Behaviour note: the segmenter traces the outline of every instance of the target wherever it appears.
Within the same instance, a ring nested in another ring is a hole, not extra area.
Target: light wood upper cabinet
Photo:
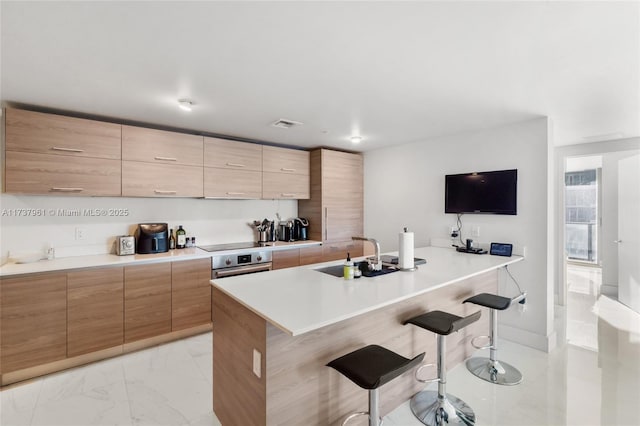
[[[263,172],[272,172],[308,176],[310,168],[309,165],[309,152],[305,151],[285,148],[267,146],[263,146]]]
[[[6,170],[5,191],[11,193],[92,196],[121,196],[121,160],[116,160],[80,157],[72,158],[64,156],[26,152],[6,151]]]
[[[310,219],[309,239],[332,243],[323,245],[325,261],[345,258],[348,250],[353,257],[361,255],[362,251],[362,243],[355,243],[351,241],[351,236],[363,236],[363,162],[362,155],[324,149],[319,149],[311,152],[310,156],[311,170],[311,196],[309,200],[301,200],[298,204],[298,215]]]
[[[214,138],[205,138],[204,145],[204,196],[210,198],[255,199],[262,198],[262,145],[225,140]]]
[[[307,199],[310,195],[310,181],[309,152],[305,151],[275,147],[263,146],[263,179],[262,198],[267,199]]]
[[[194,135],[130,126],[122,126],[122,160],[137,161],[161,164],[168,164],[198,166],[203,166],[203,137]]]
[[[68,272],[67,280],[67,356],[70,357],[117,346],[123,344],[124,305],[123,268],[113,267]]]
[[[157,264],[128,266],[124,267],[124,342],[126,343],[171,332],[171,318],[172,314],[171,301],[171,262]]]
[[[204,167],[211,167],[236,170],[243,170],[262,171],[262,151],[263,147],[261,145],[214,138],[204,137]]]
[[[211,274],[211,258],[186,261],[176,261],[171,263],[172,297],[172,330],[174,331],[211,323],[211,288],[210,284]]]
[[[110,159],[121,159],[121,125],[117,124],[17,109],[7,108],[5,112],[6,126],[6,150],[80,157],[88,157]]]
[[[187,166],[175,164],[158,164],[130,161],[122,161],[122,195],[134,197],[203,197],[203,167]]]
[[[5,373],[64,359],[67,351],[67,273],[47,273],[13,278],[4,278],[0,280],[0,372]]]

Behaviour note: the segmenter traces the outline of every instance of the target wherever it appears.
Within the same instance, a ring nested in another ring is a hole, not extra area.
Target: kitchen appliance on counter
[[[122,256],[123,255],[131,255],[135,254],[135,237],[131,235],[127,235],[123,236],[118,236],[116,239],[116,255]]]
[[[249,249],[256,248],[256,250],[247,252],[237,253],[223,253],[212,256],[212,279],[262,272],[268,271],[272,269],[272,255],[271,251],[263,250],[257,250],[261,247],[259,243],[247,242],[249,243],[240,243],[226,244],[203,246],[199,246],[200,249],[213,253],[217,252]]]
[[[147,254],[168,252],[169,248],[168,223],[143,223],[138,225],[135,235],[136,241],[136,252],[140,254]]]
[[[309,222],[307,218],[298,217],[293,220],[294,227],[293,232],[293,239],[299,241],[308,240],[308,236]]]
[[[290,221],[280,221],[278,228],[278,237],[279,241],[290,242],[295,241],[294,234],[294,221],[288,220]]]

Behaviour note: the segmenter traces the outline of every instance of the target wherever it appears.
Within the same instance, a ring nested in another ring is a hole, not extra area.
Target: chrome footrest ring
[[[364,416],[370,417],[369,416],[369,412],[356,412],[347,416],[343,422],[342,421],[341,426],[345,426],[348,422],[357,417]],[[383,425],[383,419],[379,417],[379,421],[378,425],[381,426]]]
[[[419,373],[423,368],[430,367],[434,367],[437,365],[432,363],[430,364],[424,364],[419,367],[416,371],[415,374],[415,380],[421,383],[429,383],[438,382],[439,378],[438,377],[431,379],[422,379],[418,377]]]
[[[492,348],[491,341],[491,337],[488,335],[481,335],[474,337],[471,341],[471,345],[475,348],[480,350],[485,349],[490,349]],[[489,343],[486,345],[479,345],[475,343],[477,339],[488,339]]]

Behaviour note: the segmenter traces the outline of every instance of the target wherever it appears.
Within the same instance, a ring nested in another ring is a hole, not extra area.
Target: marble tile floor
[[[549,354],[504,340],[500,341],[500,358],[516,366],[524,375],[524,381],[518,386],[496,386],[473,377],[461,363],[448,373],[448,390],[469,404],[475,411],[478,425],[640,425],[640,316],[617,302],[601,296],[593,309],[597,316],[598,352],[564,343]],[[36,425],[40,426],[95,425],[197,425],[220,426],[219,422],[211,410],[211,333],[209,333],[51,375],[9,387],[0,392],[0,425],[5,426]],[[385,426],[418,426],[422,424],[413,417],[407,401],[385,417]],[[557,319],[567,321],[561,311]],[[380,394],[384,399],[384,386]]]

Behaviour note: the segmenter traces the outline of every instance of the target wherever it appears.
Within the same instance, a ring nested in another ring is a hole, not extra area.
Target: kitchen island
[[[448,248],[424,247],[415,250],[415,256],[428,261],[413,272],[400,271],[371,278],[364,277],[350,281],[317,271],[320,267],[340,263],[336,262],[213,280],[213,409],[223,425],[288,425],[293,424],[318,425],[337,424],[348,412],[366,410],[368,393],[325,366],[328,361],[367,344],[377,343],[409,358],[426,350],[426,362],[434,362],[436,354],[434,334],[401,323],[414,315],[436,309],[464,316],[479,308],[461,304],[465,298],[481,292],[497,292],[498,268],[523,260],[520,256],[504,257],[458,253]],[[481,320],[448,338],[448,369],[472,354],[471,338],[488,332],[488,317],[484,314]],[[381,391],[381,414],[386,414],[425,386],[415,381],[412,374],[407,374],[383,387]]]

